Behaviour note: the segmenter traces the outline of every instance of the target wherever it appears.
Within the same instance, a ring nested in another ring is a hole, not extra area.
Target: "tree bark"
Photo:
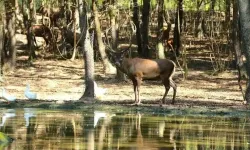
[[[233,9],[233,20],[232,35],[233,45],[235,57],[236,67],[241,67],[243,66],[242,53],[240,48],[240,44],[239,27],[239,16],[238,5],[237,0],[234,0]]]
[[[139,57],[142,57],[143,56],[142,51],[142,44],[141,31],[139,19],[139,11],[138,0],[133,0],[133,21],[136,27],[136,39],[138,48],[137,49]]]
[[[8,35],[10,43],[9,47],[10,61],[9,59],[10,63],[10,69],[13,70],[14,70],[14,69],[16,65],[16,49],[15,45],[16,45],[15,23],[15,12],[13,8],[14,5],[15,7],[15,0],[10,0],[12,1],[5,0],[4,3],[5,3],[6,15],[6,19]]]
[[[26,28],[28,25],[28,19],[27,6],[27,1],[26,0],[22,0],[22,9],[23,19],[23,23]]]
[[[0,80],[2,80],[2,66],[3,62],[2,64],[3,60],[3,54],[2,56],[3,52],[4,46],[3,48],[4,44],[4,34],[5,36],[4,31],[4,24],[3,19],[2,19],[0,24]],[[1,18],[3,18],[2,14],[1,17]]]
[[[249,104],[250,102],[250,35],[250,21],[249,23],[250,17],[250,1],[246,0],[239,0],[239,10],[240,28],[240,33],[242,37],[242,43],[243,41],[242,47],[244,54],[246,58],[246,67],[248,78],[248,83],[245,95],[246,102]]]
[[[82,31],[84,36],[81,39],[82,45],[84,45],[83,50],[84,56],[85,74],[85,90],[83,96],[79,99],[81,100],[85,100],[85,98],[91,98],[92,101],[95,96],[94,91],[94,60],[93,49],[91,45],[89,33],[88,29],[87,16],[87,6],[86,2],[82,2],[82,0],[80,0],[79,4],[80,22],[81,33]]]
[[[32,27],[35,21],[35,16],[34,3],[35,5],[34,0],[28,0],[29,8],[28,6],[29,10],[30,17],[28,21],[27,32],[28,30],[27,34],[29,51],[29,60],[32,60],[36,58],[35,49],[35,44],[34,46],[35,39],[35,35],[33,34]]]
[[[177,56],[181,55],[180,54],[181,48],[181,36],[182,28],[183,12],[183,0],[179,0],[178,3],[176,14],[175,24],[174,33],[174,48]]]
[[[78,2],[75,0],[73,1],[73,5],[75,6],[73,9],[73,21],[74,35],[74,46],[73,53],[71,59],[72,61],[75,60],[76,55],[77,51],[77,42],[78,42],[77,40],[76,31],[79,25],[79,14],[78,9],[76,9],[78,6]]]
[[[204,0],[199,0],[201,1],[197,1],[197,8],[196,8],[197,10],[195,24],[195,36],[199,38],[201,38],[205,36],[207,36],[206,30],[206,26],[204,18],[204,10],[205,4]]]
[[[142,56],[145,58],[150,58],[149,45],[149,37],[148,39],[149,33],[149,20],[150,4],[150,0],[143,0],[142,18]]]
[[[98,47],[102,60],[104,66],[104,70],[105,74],[115,74],[116,70],[115,67],[113,67],[108,59],[107,55],[105,51],[105,46],[102,40],[102,33],[100,25],[99,16],[99,15],[96,5],[96,0],[92,0],[92,8],[94,16],[95,27],[97,42],[98,43]]]
[[[93,49],[91,45],[89,32],[87,31],[86,30],[86,35],[84,43],[85,63],[85,90],[83,96],[86,97],[94,98],[95,97],[94,88],[94,56]]]
[[[216,0],[211,0],[211,4],[210,9],[211,12],[214,12],[214,8],[215,6]]]
[[[229,29],[230,25],[230,14],[231,4],[231,0],[225,0],[225,8],[226,6],[225,13],[225,22],[223,27],[224,31],[225,32],[230,33],[227,31],[231,30]]]
[[[163,22],[164,18],[163,20],[164,13],[163,9],[164,5],[164,1],[162,0],[158,0],[158,25],[157,40],[157,58],[164,59],[165,59],[164,49],[163,44],[163,40],[165,39],[161,38],[164,36],[160,36],[163,34]]]

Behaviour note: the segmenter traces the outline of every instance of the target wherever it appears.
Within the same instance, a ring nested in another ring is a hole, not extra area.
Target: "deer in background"
[[[160,100],[160,105],[165,104],[165,98],[167,95],[170,88],[171,86],[173,89],[173,95],[172,104],[174,104],[176,95],[176,91],[177,87],[176,83],[172,80],[172,77],[175,71],[175,64],[172,60],[164,59],[158,59],[150,60],[152,59],[132,58],[126,58],[124,57],[126,53],[130,48],[132,44],[132,42],[131,41],[129,48],[120,52],[114,52],[109,46],[109,53],[110,51],[111,58],[116,67],[123,72],[132,80],[134,89],[135,99],[135,104],[138,105],[141,103],[140,96],[140,86],[142,82],[143,79],[150,79],[160,77],[160,78],[162,82],[165,87],[165,92],[161,101]]]

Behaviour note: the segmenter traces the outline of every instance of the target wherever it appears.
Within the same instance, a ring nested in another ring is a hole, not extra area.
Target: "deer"
[[[171,86],[173,89],[173,93],[172,104],[174,104],[176,95],[177,87],[176,83],[173,81],[172,76],[174,75],[176,66],[174,62],[172,60],[166,59],[146,59],[137,57],[133,58],[126,58],[125,56],[126,52],[131,48],[132,43],[131,41],[129,48],[120,52],[113,51],[109,46],[109,51],[111,56],[111,60],[117,68],[127,75],[130,80],[132,80],[135,97],[135,105],[139,105],[141,104],[140,93],[140,88],[143,79],[153,79],[159,77],[160,77],[161,81],[165,88],[165,92],[162,99],[161,99],[159,103],[161,107],[163,105],[161,104],[166,104],[165,102],[165,98],[167,95],[170,88]]]

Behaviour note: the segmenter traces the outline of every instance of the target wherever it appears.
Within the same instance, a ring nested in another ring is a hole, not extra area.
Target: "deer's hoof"
[[[137,106],[141,105],[141,103],[135,103],[136,107]]]

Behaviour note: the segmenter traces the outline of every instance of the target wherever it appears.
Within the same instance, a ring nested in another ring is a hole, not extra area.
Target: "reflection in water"
[[[30,120],[32,117],[36,117],[36,109],[32,108],[24,108],[24,116],[26,124],[25,125],[27,128],[29,125]]]
[[[18,109],[16,110],[4,110],[2,114],[2,126],[0,131],[14,138],[13,142],[10,149],[27,150],[39,149],[62,150],[73,149],[78,150],[82,149],[95,150],[113,149],[122,150],[128,149],[149,150],[154,149],[158,150],[173,149],[199,149],[249,149],[250,122],[249,117],[243,118],[224,117],[188,116],[184,116],[156,114],[149,114],[141,112],[121,113],[117,113],[101,111],[88,110],[70,111],[66,110],[58,111],[35,109]],[[8,118],[4,117],[8,113],[15,113],[15,116]]]
[[[110,120],[114,115],[115,117],[115,114],[111,114],[101,111],[94,111],[94,126],[95,128],[97,124],[99,120],[99,119],[103,118],[104,120],[105,121]]]
[[[94,126],[95,128],[97,124],[99,119],[102,118],[106,118],[107,116],[105,112],[95,111],[94,114]]]
[[[5,110],[7,111],[3,113],[2,119],[2,123],[0,125],[1,127],[4,126],[4,125],[7,119],[8,120],[10,118],[17,116],[16,115],[15,110],[13,109],[7,109],[9,110]]]

